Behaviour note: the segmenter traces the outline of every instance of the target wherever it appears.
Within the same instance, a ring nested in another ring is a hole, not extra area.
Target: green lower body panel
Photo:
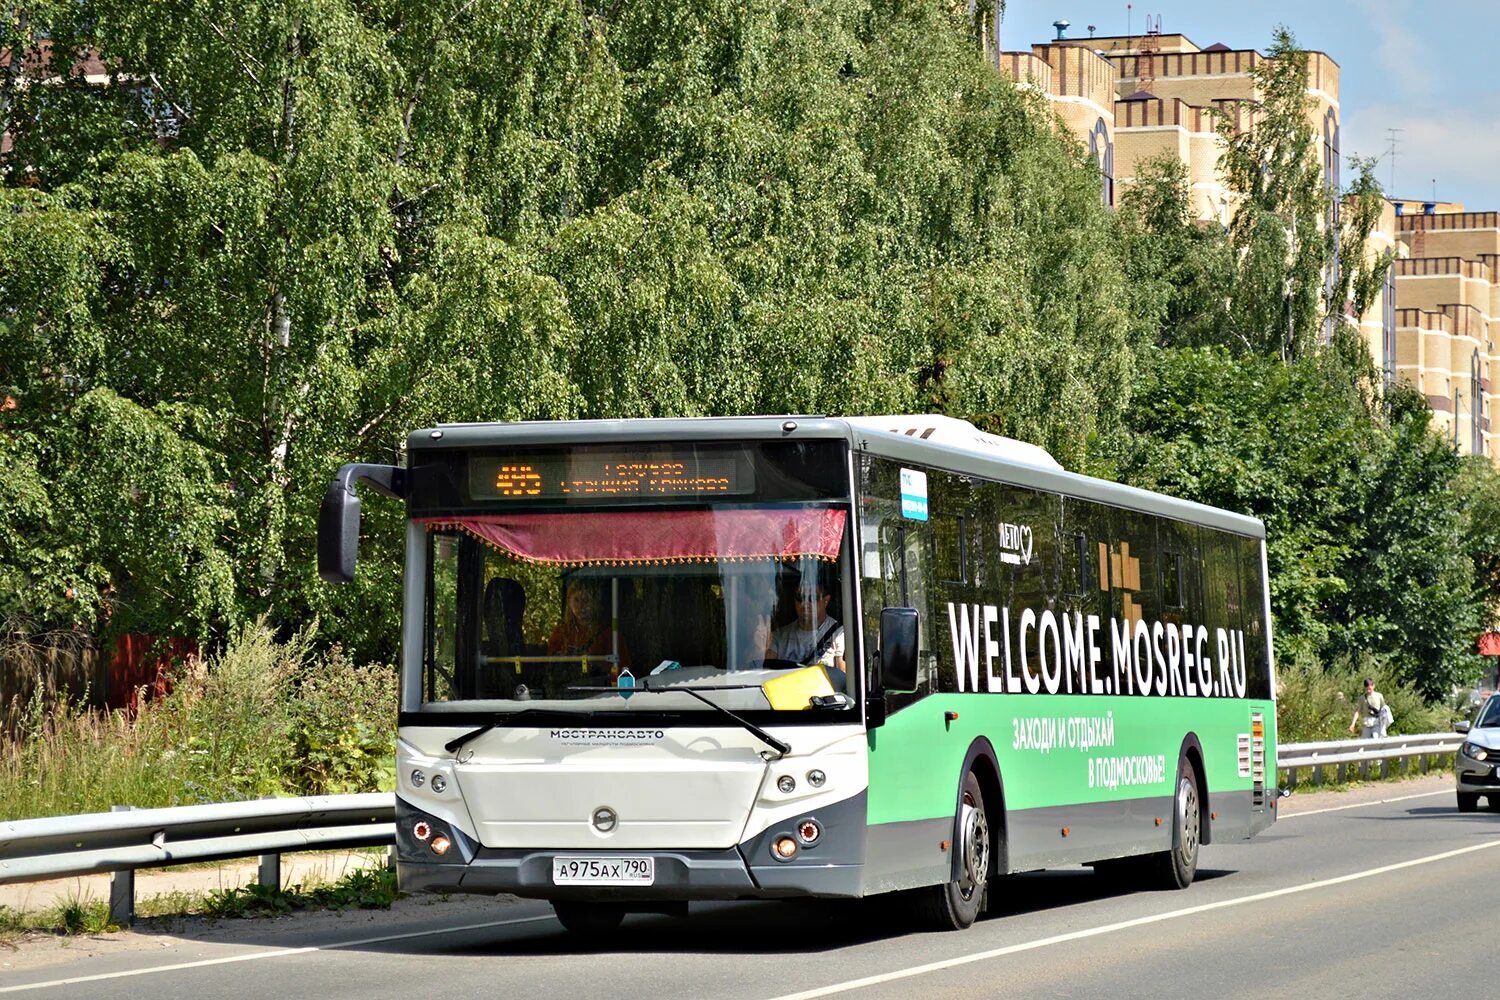
[[[1218,699],[971,695],[932,695],[896,713],[869,735],[869,820],[866,885],[873,892],[944,880],[950,864],[941,844],[952,836],[959,784],[977,743],[994,758],[1003,785],[1006,869],[1025,870],[1163,850],[1171,845],[1174,797],[1181,755],[1193,760],[1206,791],[1205,825],[1212,840],[1247,838],[1274,821],[1275,792],[1264,785],[1265,775],[1274,775],[1274,705],[1270,702]]]

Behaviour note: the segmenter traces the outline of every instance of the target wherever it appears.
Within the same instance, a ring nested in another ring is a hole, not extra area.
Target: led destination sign
[[[702,497],[744,495],[754,492],[754,476],[746,455],[739,451],[706,455],[594,450],[514,456],[483,456],[469,460],[470,495],[477,499],[526,500],[602,498],[619,499],[658,497]]]

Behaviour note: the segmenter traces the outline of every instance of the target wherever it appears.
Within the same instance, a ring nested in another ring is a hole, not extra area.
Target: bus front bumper
[[[487,848],[443,821],[421,813],[398,799],[397,870],[399,887],[406,892],[506,894],[532,898],[631,901],[713,900],[809,896],[856,897],[863,895],[864,870],[858,855],[863,840],[851,836],[854,812],[863,824],[864,795],[823,812],[839,820],[817,845],[802,848],[795,859],[785,862],[774,860],[769,843],[785,824],[761,832],[731,849],[592,850],[588,851],[530,848]],[[654,872],[650,885],[554,884],[553,861],[559,857],[652,858]],[[439,860],[430,847],[440,834],[451,843]],[[426,839],[416,839],[411,832],[418,822],[429,828]]]

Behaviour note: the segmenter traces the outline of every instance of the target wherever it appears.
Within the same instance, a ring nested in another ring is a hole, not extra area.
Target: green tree
[[[440,421],[792,411],[869,412],[938,407],[1046,445],[1075,466],[1121,421],[1142,326],[1132,315],[1116,229],[1083,149],[1059,135],[1045,109],[985,64],[980,43],[994,8],[899,0],[761,4],[652,0],[604,6],[560,0],[176,0],[169,4],[89,0],[25,5],[12,44],[49,49],[52,68],[89,64],[109,76],[108,87],[71,75],[56,88],[8,82],[5,109],[19,125],[7,154],[0,231],[0,386],[17,400],[0,429],[23,474],[0,495],[2,572],[75,594],[44,605],[81,621],[106,601],[117,625],[215,635],[264,613],[285,630],[317,615],[324,635],[363,659],[393,652],[402,536],[393,504],[367,504],[367,556],[353,588],[324,588],[311,559],[317,503],[330,474],[345,460],[398,461],[404,431]],[[148,449],[166,469],[154,479],[102,462],[88,493],[100,505],[156,502],[183,525],[182,542],[162,565],[140,562],[156,520],[134,514],[107,531],[82,525],[60,498],[101,441]],[[212,567],[200,594],[181,579],[190,567]],[[135,602],[150,572],[171,583]]]
[[[1335,352],[1319,352],[1288,364],[1259,354],[1236,355],[1219,348],[1163,350],[1152,367],[1130,415],[1131,437],[1121,468],[1132,483],[1260,517],[1266,522],[1272,605],[1279,656],[1310,653],[1324,663],[1369,654],[1388,661],[1401,678],[1436,699],[1477,670],[1473,641],[1486,615],[1486,598],[1475,589],[1471,548],[1465,548],[1459,497],[1453,487],[1460,460],[1429,428],[1426,405],[1407,389],[1392,392],[1388,419],[1370,408],[1364,369],[1348,367]]]
[[[1187,166],[1178,156],[1165,155],[1142,162],[1134,182],[1125,188],[1121,198],[1120,217],[1132,287],[1140,289],[1138,312],[1154,320],[1153,341],[1164,346],[1206,346],[1219,342],[1230,303],[1228,292],[1233,280],[1234,256],[1223,229],[1213,225],[1199,226],[1192,208]]]
[[[1222,331],[1226,343],[1289,360],[1305,355],[1318,343],[1323,317],[1323,275],[1332,264],[1332,231],[1325,226],[1330,201],[1309,116],[1311,100],[1307,93],[1307,57],[1286,27],[1277,27],[1265,60],[1252,68],[1251,75],[1259,96],[1238,115],[1220,114],[1217,126],[1225,147],[1219,166],[1236,201],[1228,238],[1236,262]]]

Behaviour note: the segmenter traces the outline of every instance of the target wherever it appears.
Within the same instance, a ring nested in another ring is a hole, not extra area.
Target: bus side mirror
[[[395,466],[353,463],[341,467],[326,491],[319,513],[318,536],[318,568],[320,577],[328,583],[347,583],[354,580],[360,528],[360,501],[355,488],[356,480],[364,481],[381,494],[397,499],[404,499],[406,490],[406,470]]]
[[[912,608],[887,608],[882,610],[880,620],[880,679],[883,690],[888,693],[909,693],[917,690],[918,644],[918,611]]]
[[[353,581],[356,567],[360,522],[360,500],[351,483],[346,484],[336,479],[328,487],[320,508],[318,528],[318,569],[320,577],[327,583],[347,583]]]

